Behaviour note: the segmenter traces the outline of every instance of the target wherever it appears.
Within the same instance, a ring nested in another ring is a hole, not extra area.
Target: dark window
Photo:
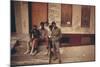
[[[68,26],[68,27],[72,26],[72,5],[68,5],[62,4],[61,7],[61,26]]]
[[[82,10],[81,13],[82,11],[81,22],[81,27],[90,27],[90,6],[82,6]]]

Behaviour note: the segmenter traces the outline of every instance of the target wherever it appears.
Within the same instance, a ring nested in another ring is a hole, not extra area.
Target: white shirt
[[[49,26],[45,26],[45,28],[48,32],[48,37],[51,37],[51,30],[50,32]]]

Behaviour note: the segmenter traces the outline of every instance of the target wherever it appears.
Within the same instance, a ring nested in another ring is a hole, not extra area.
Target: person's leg
[[[34,53],[35,55],[38,51],[38,38],[36,38],[34,46],[34,51],[35,49]]]
[[[32,46],[30,53],[30,54],[34,54],[33,53],[35,46],[36,39],[34,38],[32,41],[32,43],[31,48]]]
[[[38,45],[37,44],[38,39],[37,38],[35,39],[34,48],[37,48]]]
[[[49,40],[47,36],[44,40],[45,40],[45,46],[47,50],[45,54],[46,55],[48,55],[49,49],[48,50]]]
[[[52,45],[53,49],[52,53],[53,51],[53,58],[55,61],[56,57],[56,53],[55,42],[55,38],[52,39]]]
[[[50,38],[48,38],[48,55],[49,55],[51,51],[52,53],[52,42]]]
[[[55,44],[56,48],[56,56],[59,60],[59,63],[61,63],[61,59],[59,47],[60,45],[59,41],[57,41],[55,42],[56,46]]]
[[[31,39],[28,43],[27,41],[27,45],[26,52],[23,54],[26,54],[30,52],[30,49],[31,45],[30,47],[31,43]]]
[[[51,63],[52,53],[52,43],[50,39],[49,40],[48,51],[49,61],[49,65]]]
[[[45,43],[47,49],[48,48],[49,40],[47,36],[45,39]]]

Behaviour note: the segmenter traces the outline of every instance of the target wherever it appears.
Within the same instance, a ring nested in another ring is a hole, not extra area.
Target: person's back
[[[31,32],[34,38],[39,38],[40,34],[40,31],[37,29],[32,29],[32,31]]]

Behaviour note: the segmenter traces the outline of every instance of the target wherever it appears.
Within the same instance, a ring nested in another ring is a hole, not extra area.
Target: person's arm
[[[61,30],[60,28],[59,30],[59,37],[61,38],[62,37]]]
[[[48,32],[49,31],[45,30],[45,35],[43,36],[48,37]]]
[[[59,29],[59,35],[61,35],[61,29]]]
[[[38,34],[38,37],[42,36],[41,35],[40,30],[37,30]]]
[[[32,29],[31,32],[31,38],[34,38],[34,34],[33,36],[34,33]]]

